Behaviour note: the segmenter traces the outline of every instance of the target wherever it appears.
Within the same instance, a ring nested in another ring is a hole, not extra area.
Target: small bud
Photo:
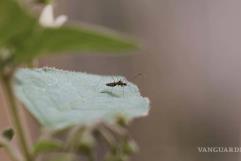
[[[84,131],[80,139],[78,146],[78,150],[82,153],[86,155],[90,155],[92,151],[92,149],[95,145],[95,139],[89,131],[85,131],[85,133]]]
[[[122,116],[118,116],[116,120],[116,122],[119,126],[124,127],[126,127],[128,124],[128,119],[126,117]]]
[[[2,136],[9,141],[11,141],[13,139],[14,135],[14,130],[11,128],[9,128],[7,129],[2,132]]]
[[[53,7],[53,5],[51,4],[47,4],[43,9],[43,10],[40,16],[39,21],[40,24],[45,27],[49,27],[56,28],[62,26],[67,20],[67,16],[65,15],[61,15],[56,18],[54,18]]]
[[[130,155],[136,153],[138,150],[138,146],[135,142],[134,140],[129,140],[131,141],[127,141],[123,146],[124,146],[123,149],[124,153],[128,155]]]

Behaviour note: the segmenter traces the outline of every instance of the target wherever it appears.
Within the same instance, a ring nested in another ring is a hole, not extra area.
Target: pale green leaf
[[[116,117],[121,115],[129,119],[141,116],[147,115],[149,108],[149,99],[141,96],[137,87],[128,81],[126,87],[110,87],[106,86],[106,83],[113,82],[113,78],[110,76],[103,76],[77,72],[72,72],[54,69],[52,68],[42,68],[40,69],[21,69],[17,71],[14,81],[15,92],[18,98],[24,103],[26,107],[36,118],[42,125],[48,128],[56,128],[54,129],[62,128],[78,124],[83,125],[87,125],[94,124],[100,121],[106,121],[111,123],[116,121]],[[118,79],[125,79],[122,77],[118,77]]]

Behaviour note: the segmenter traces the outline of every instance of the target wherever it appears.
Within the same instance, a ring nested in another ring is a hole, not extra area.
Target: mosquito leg
[[[134,93],[134,92],[131,88],[130,84],[129,84],[127,79],[125,78],[123,78],[123,82],[127,84],[125,87],[129,87],[127,89],[129,90],[125,92],[129,92]]]
[[[124,89],[125,87],[124,86],[122,87],[123,91],[122,89],[123,95],[124,98]]]
[[[113,95],[113,88],[115,87],[111,87],[111,92]],[[113,80],[113,82],[115,82],[115,78],[112,76],[111,76]]]
[[[128,88],[130,93],[131,92],[133,94],[135,94],[139,92],[135,89],[134,88],[134,87],[130,85],[130,83],[129,83],[126,85],[130,88]],[[127,83],[127,80],[126,81]]]
[[[113,80],[114,83],[115,81],[115,80],[113,76],[111,76]]]

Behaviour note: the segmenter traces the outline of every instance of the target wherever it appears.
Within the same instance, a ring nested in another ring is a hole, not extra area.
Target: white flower
[[[54,19],[53,10],[53,6],[50,4],[49,4],[45,6],[40,16],[39,21],[40,24],[45,27],[59,27],[63,25],[66,21],[67,20],[67,16],[65,15],[61,15]]]

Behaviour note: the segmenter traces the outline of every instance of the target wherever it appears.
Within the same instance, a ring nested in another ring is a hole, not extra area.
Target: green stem
[[[19,112],[16,101],[15,96],[14,96],[11,84],[11,79],[12,75],[10,74],[3,74],[2,77],[3,88],[4,88],[6,96],[7,96],[10,112],[12,118],[12,122],[14,125],[17,135],[18,139],[18,143],[24,156],[26,160],[27,161],[33,161],[28,148],[27,140],[26,138],[23,130],[24,130],[21,124],[21,120],[19,114]]]
[[[72,128],[68,134],[67,139],[66,143],[67,141],[67,143],[65,147],[65,149],[69,149],[70,147],[70,149],[74,148],[73,144],[74,145],[81,134],[85,129],[80,126],[76,126]]]

